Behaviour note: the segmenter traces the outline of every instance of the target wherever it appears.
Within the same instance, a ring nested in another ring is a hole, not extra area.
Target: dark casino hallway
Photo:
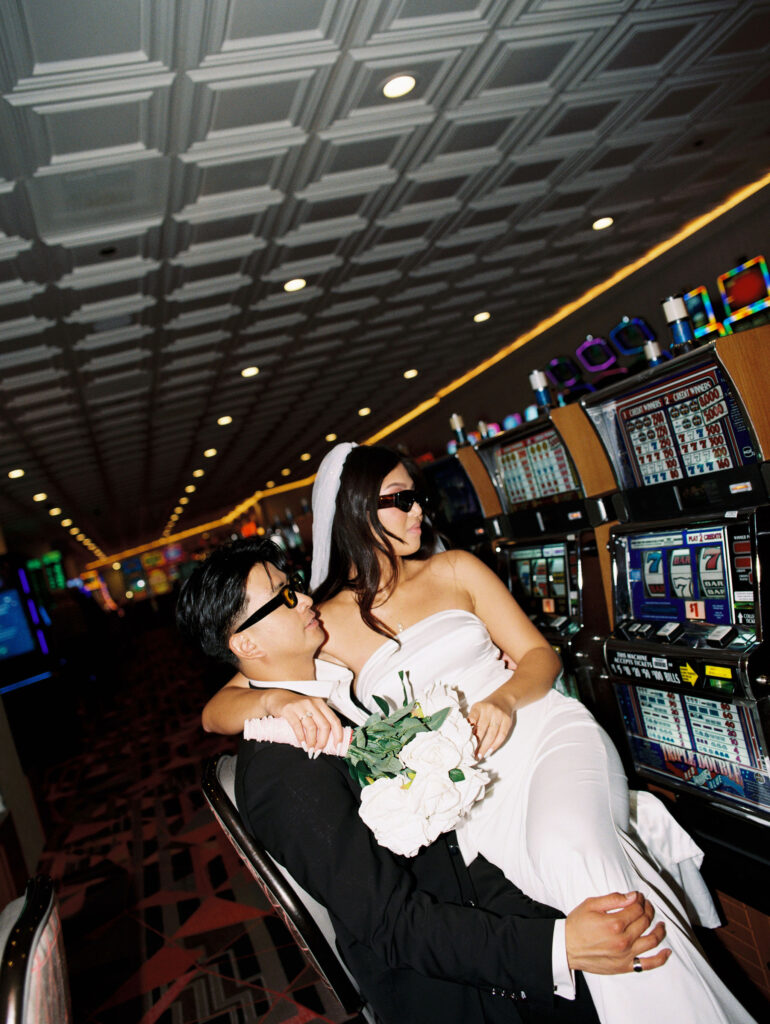
[[[121,621],[110,615],[87,635],[91,658],[77,666],[79,683],[72,679],[57,700],[30,687],[5,697],[9,717],[36,708],[34,728],[24,736],[15,729],[19,750],[37,791],[47,841],[38,869],[52,875],[60,903],[75,1022],[79,1024],[299,1024],[348,1019],[307,966],[285,928],[234,853],[201,795],[200,777],[203,758],[232,745],[201,730],[198,711],[217,680],[180,646],[171,618],[169,599],[153,608],[150,602],[132,609]]]

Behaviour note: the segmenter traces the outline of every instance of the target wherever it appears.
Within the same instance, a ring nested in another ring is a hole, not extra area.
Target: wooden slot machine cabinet
[[[770,865],[770,726],[768,676],[770,585],[770,413],[765,384],[770,374],[770,326],[715,340],[580,401],[609,455],[617,480],[616,512],[620,523],[610,529],[609,548],[613,589],[613,627],[605,646],[605,662],[623,720],[624,741],[637,777],[670,796],[674,811],[707,855],[703,870],[718,889],[766,914],[770,909],[767,870]]]
[[[603,641],[609,630],[609,572],[601,570],[600,561],[607,558],[606,543],[609,531],[610,495],[616,484],[607,458],[581,407],[575,405],[545,410],[538,418],[469,447],[458,448],[457,455],[473,483],[482,508],[487,536],[497,557],[497,570],[517,600],[562,658],[563,674],[556,686],[565,693],[583,700],[606,726],[608,713],[614,720],[616,708],[608,708],[598,685]]]

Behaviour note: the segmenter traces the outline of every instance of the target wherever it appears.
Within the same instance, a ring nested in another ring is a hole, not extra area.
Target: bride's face
[[[388,531],[395,553],[400,556],[412,554],[419,549],[421,540],[421,527],[423,512],[418,500],[414,500],[408,511],[404,511],[396,504],[378,509],[378,518],[383,527]],[[380,498],[391,496],[405,491],[414,491],[414,482],[405,467],[401,464],[384,477],[379,490]],[[408,503],[408,497],[400,499],[402,505]]]

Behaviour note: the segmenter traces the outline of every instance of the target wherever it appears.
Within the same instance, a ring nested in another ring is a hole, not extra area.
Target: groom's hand
[[[322,698],[301,695],[289,690],[276,689],[270,691],[266,709],[269,715],[284,718],[290,725],[300,745],[309,752],[315,750],[322,751],[331,735],[338,745],[343,739],[343,730],[340,720]]]
[[[637,956],[643,970],[649,970],[664,965],[672,951],[664,949],[645,957],[640,956],[658,946],[665,936],[665,925],[661,922],[648,932],[654,915],[654,909],[640,893],[613,893],[605,896],[590,898],[579,905],[567,916],[565,929],[568,964],[571,969],[598,974],[617,974],[632,971]]]

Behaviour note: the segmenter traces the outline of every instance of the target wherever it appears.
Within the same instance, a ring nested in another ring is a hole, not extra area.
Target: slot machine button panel
[[[676,621],[672,621],[666,623],[659,627],[655,634],[656,638],[665,643],[672,643],[681,637],[683,631],[683,627],[681,623]]]
[[[727,647],[737,636],[737,630],[732,625],[721,625],[713,628],[707,635],[705,639],[708,646],[712,647],[721,648]]]

